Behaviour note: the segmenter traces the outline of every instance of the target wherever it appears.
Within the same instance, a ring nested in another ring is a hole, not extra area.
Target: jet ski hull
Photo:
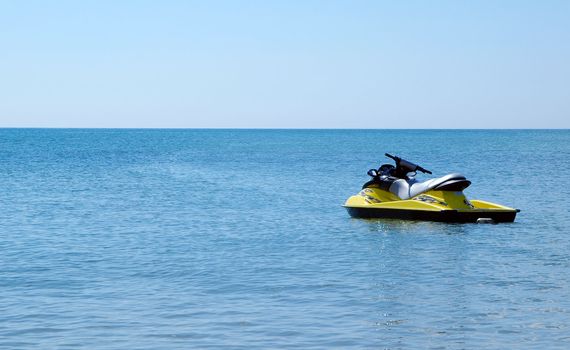
[[[514,222],[518,210],[500,211],[479,210],[467,211],[448,210],[434,211],[412,210],[388,208],[360,207],[345,207],[352,218],[381,218],[407,220],[433,221],[438,222],[463,223],[474,223],[481,219],[490,219],[494,222]]]
[[[384,164],[377,169],[370,169],[367,173],[373,179],[366,182],[359,193],[348,198],[344,206],[352,217],[359,218],[382,218],[466,223],[473,222],[513,222],[519,210],[498,204],[480,200],[469,200],[462,191],[472,183],[462,175],[455,173],[422,182],[418,182],[415,177],[417,171],[432,174],[429,170],[401,158],[386,153],[385,155],[396,162],[396,166]]]
[[[406,200],[401,200],[390,193],[379,188],[365,188],[356,195],[349,198],[344,206],[352,217],[359,218],[386,218],[406,220],[416,220],[463,223],[476,222],[480,219],[487,219],[481,221],[506,222],[513,222],[519,210],[498,204],[480,200],[468,200],[462,191],[429,191]]]

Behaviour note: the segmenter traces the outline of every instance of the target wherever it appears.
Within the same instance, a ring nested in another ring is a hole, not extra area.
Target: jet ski
[[[395,219],[466,223],[471,222],[513,222],[519,210],[498,204],[480,200],[468,200],[462,191],[472,184],[466,177],[458,173],[449,174],[442,177],[420,182],[415,177],[418,171],[427,174],[432,174],[432,172],[407,160],[386,153],[385,155],[395,161],[395,166],[390,164],[383,164],[377,169],[370,169],[367,173],[372,179],[364,184],[361,191],[347,200],[344,206],[352,217],[359,218],[390,218]]]

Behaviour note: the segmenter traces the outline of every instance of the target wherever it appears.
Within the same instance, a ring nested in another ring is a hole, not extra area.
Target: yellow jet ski
[[[359,218],[387,218],[411,220],[421,220],[445,222],[513,222],[519,210],[505,206],[481,200],[468,200],[462,191],[472,183],[462,175],[455,173],[422,182],[418,182],[415,177],[417,171],[432,175],[432,172],[404,159],[386,153],[385,155],[395,161],[396,165],[384,164],[378,169],[370,169],[367,174],[373,178],[364,184],[361,191],[347,200],[344,206],[352,217]]]

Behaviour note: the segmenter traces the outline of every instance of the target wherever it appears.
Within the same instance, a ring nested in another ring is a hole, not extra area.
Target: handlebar
[[[398,157],[393,156],[387,153],[385,153],[385,156],[392,159],[397,162],[399,162],[400,158]]]
[[[418,170],[424,173],[431,174],[432,174],[432,172],[422,167],[418,166],[417,170]]]
[[[385,156],[392,159],[396,162],[396,167],[401,169],[406,172],[404,173],[411,172],[420,171],[424,173],[431,174],[432,174],[432,172],[420,166],[403,159],[402,158],[385,153]]]

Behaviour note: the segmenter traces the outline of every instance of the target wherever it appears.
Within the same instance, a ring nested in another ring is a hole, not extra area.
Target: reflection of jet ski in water
[[[418,182],[414,177],[417,171],[430,174],[431,172],[404,159],[386,154],[386,156],[394,160],[397,165],[384,164],[378,169],[370,169],[367,174],[373,178],[366,183],[358,194],[350,197],[344,205],[351,216],[359,218],[389,218],[413,220],[423,220],[449,222],[476,222],[480,221],[513,222],[518,211],[520,210],[480,200],[468,200],[462,192],[472,183],[462,175],[455,173],[423,182]]]

